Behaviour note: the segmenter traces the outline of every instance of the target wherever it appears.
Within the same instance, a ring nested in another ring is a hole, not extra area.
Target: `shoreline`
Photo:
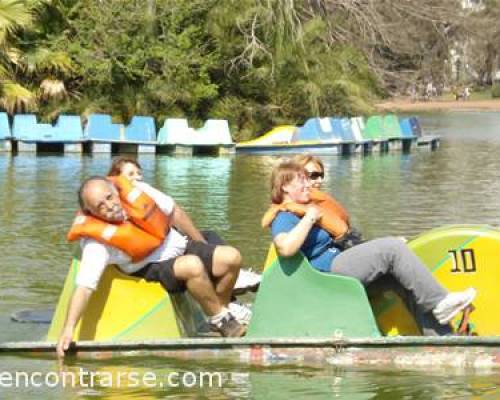
[[[419,101],[413,102],[406,98],[396,98],[385,101],[375,104],[376,111],[387,112],[408,112],[431,111],[500,111],[500,99],[482,100],[469,100],[465,101],[445,100]]]

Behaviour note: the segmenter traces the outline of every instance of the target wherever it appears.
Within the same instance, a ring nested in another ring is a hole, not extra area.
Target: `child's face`
[[[125,177],[131,181],[142,181],[143,177],[142,170],[135,165],[131,163],[126,163],[122,166],[121,170],[121,174],[120,175]]]

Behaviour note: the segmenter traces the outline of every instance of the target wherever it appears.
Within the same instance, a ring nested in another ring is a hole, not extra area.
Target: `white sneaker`
[[[244,305],[240,303],[236,302],[231,302],[228,306],[229,311],[241,325],[248,325],[250,321],[252,316],[252,313],[251,309]]]
[[[245,292],[250,290],[255,291],[257,287],[260,283],[262,278],[262,275],[254,272],[250,269],[241,269],[237,280],[233,289],[234,294],[241,294]]]
[[[439,323],[443,325],[448,323],[452,318],[466,307],[471,304],[475,297],[477,293],[474,288],[469,288],[462,292],[456,292],[450,293],[441,301],[437,305],[432,312],[439,322]]]

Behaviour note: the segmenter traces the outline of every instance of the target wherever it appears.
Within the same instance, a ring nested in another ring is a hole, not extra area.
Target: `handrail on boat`
[[[308,348],[326,348],[330,347],[341,348],[355,348],[426,347],[500,347],[500,336],[481,337],[459,336],[426,337],[418,336],[399,336],[397,337],[363,338],[187,338],[172,340],[152,340],[115,342],[111,341],[80,341],[72,344],[71,351],[86,352],[121,350],[125,351],[140,350],[172,350],[221,349],[261,346],[279,348],[297,348],[301,347]],[[0,343],[0,353],[42,352],[47,353],[56,352],[56,342],[28,342],[8,342]]]

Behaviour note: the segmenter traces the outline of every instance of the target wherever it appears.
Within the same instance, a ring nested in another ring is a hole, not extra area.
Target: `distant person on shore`
[[[409,93],[410,95],[410,101],[412,102],[416,102],[418,99],[418,92],[417,88],[415,84],[412,84],[410,87]]]
[[[435,90],[432,82],[430,80],[427,85],[426,87],[425,96],[427,100],[431,100],[435,92]]]
[[[458,87],[455,91],[455,95],[456,101],[462,100],[465,101],[469,100],[470,96],[470,88],[467,86],[465,86],[461,91]]]
[[[443,327],[436,334],[450,334],[449,321],[472,302],[477,292],[471,288],[461,292],[450,293],[438,283],[429,271],[403,241],[395,238],[381,238],[362,243],[344,251],[335,245],[336,232],[331,229],[329,212],[311,196],[311,181],[302,166],[293,161],[283,161],[273,169],[271,181],[271,191],[272,205],[270,210],[274,210],[274,218],[271,223],[271,232],[276,250],[281,256],[290,257],[301,251],[317,271],[357,278],[365,287],[381,277],[391,277],[407,291],[418,308],[428,318],[432,318]]]
[[[469,100],[470,96],[470,90],[468,86],[465,86],[464,90],[463,91],[463,100],[465,101]]]

